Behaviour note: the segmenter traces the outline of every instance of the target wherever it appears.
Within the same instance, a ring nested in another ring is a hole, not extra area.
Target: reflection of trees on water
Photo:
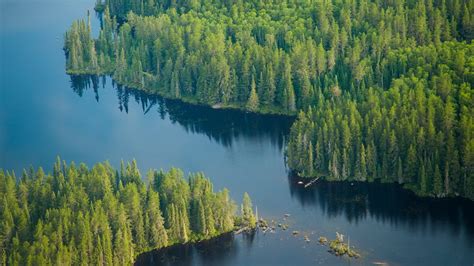
[[[97,76],[90,76],[88,75],[84,76],[80,76],[70,75],[70,79],[72,90],[76,93],[81,97],[83,96],[85,90],[92,88],[95,94],[95,98],[98,102],[99,100],[99,96],[98,92],[99,84],[99,77]]]
[[[395,227],[407,227],[412,231],[429,230],[433,233],[437,231],[448,231],[453,234],[467,234],[472,245],[474,241],[474,202],[463,199],[438,199],[422,198],[396,184],[388,184],[360,182],[333,182],[319,181],[310,187],[306,188],[298,183],[299,179],[291,175],[288,179],[291,196],[297,199],[302,206],[319,208],[328,217],[344,216],[348,221],[356,223],[362,220],[370,218],[385,223],[389,223]]]
[[[243,241],[246,247],[249,249],[252,247],[253,243],[255,240],[256,235],[258,232],[258,230],[251,230],[247,232],[244,232],[242,235]]]
[[[130,100],[134,100],[141,108],[145,115],[151,111],[157,111],[162,119],[169,118],[173,123],[177,123],[183,127],[187,132],[203,134],[210,138],[227,147],[231,146],[234,141],[242,137],[258,140],[263,139],[268,139],[276,146],[282,149],[290,127],[294,119],[280,116],[268,115],[264,116],[235,110],[229,110],[213,109],[209,107],[186,104],[176,100],[169,100],[155,95],[151,95],[139,90],[125,88],[114,84],[113,85],[116,89],[117,97],[119,101],[119,109],[128,113]],[[105,83],[109,78],[93,76],[71,76],[71,85],[74,91],[81,97],[87,89],[92,88],[95,94],[96,101],[100,100],[98,90],[99,86],[105,87]]]
[[[234,233],[232,232],[213,239],[194,244],[184,244],[176,245],[158,250],[153,251],[142,254],[138,257],[135,264],[138,265],[194,265],[198,264],[205,265],[221,265],[227,261],[231,261],[236,256],[238,249],[234,237]]]

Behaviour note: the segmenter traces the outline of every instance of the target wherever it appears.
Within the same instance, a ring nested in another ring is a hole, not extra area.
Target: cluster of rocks
[[[318,240],[320,244],[329,247],[329,251],[337,256],[342,256],[346,255],[352,258],[358,258],[362,256],[353,249],[355,248],[350,246],[349,242],[345,243],[344,240],[344,236],[336,231],[336,239],[332,240],[328,240],[325,236],[320,236]],[[277,227],[283,230],[287,230],[289,227],[289,225],[285,223],[278,223],[274,220],[268,221],[262,218],[257,221],[257,226],[264,233],[270,232],[274,233]],[[294,237],[300,235],[300,231],[295,230],[291,232]],[[306,243],[311,241],[308,235],[304,235],[303,239]],[[285,214],[283,220],[285,221],[291,214]]]

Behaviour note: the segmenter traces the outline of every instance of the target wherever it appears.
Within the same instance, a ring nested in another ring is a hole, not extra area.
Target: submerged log
[[[241,234],[241,233],[250,231],[251,230],[253,229],[250,227],[246,226],[244,227],[243,227],[239,229],[236,231],[235,230],[235,235]]]
[[[319,180],[320,177],[318,177],[314,179],[304,185],[305,189],[306,188],[310,186],[316,182],[318,180]]]

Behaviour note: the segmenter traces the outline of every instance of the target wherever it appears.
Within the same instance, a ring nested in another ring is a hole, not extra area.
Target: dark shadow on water
[[[136,266],[149,265],[194,265],[198,263],[204,265],[221,265],[227,261],[231,261],[236,256],[238,249],[234,234],[235,233],[231,232],[215,238],[194,244],[183,244],[175,245],[165,248],[145,253],[139,255],[135,263]]]
[[[243,239],[244,245],[245,243],[246,248],[250,249],[252,246],[255,240],[256,234],[259,232],[256,230],[251,230],[251,231],[241,234],[241,235]]]
[[[96,76],[84,76],[70,75],[70,81],[73,91],[81,97],[83,96],[84,92],[90,88],[92,88],[94,92],[96,101],[99,101],[99,95],[98,91],[99,87],[99,83],[100,77]],[[104,84],[106,83],[101,83]]]
[[[157,111],[162,120],[168,118],[174,123],[179,123],[187,132],[203,134],[215,141],[227,147],[232,146],[233,141],[241,137],[258,140],[268,138],[272,144],[282,149],[294,118],[290,117],[274,115],[260,115],[237,110],[232,110],[214,109],[207,106],[192,105],[176,100],[166,99],[159,96],[146,93],[140,90],[126,88],[112,83],[116,91],[120,110],[128,113],[130,102],[133,101],[137,103],[145,115]],[[111,82],[110,78],[94,76],[71,76],[71,86],[74,92],[82,97],[87,89],[92,88],[94,92],[96,100],[99,101],[99,87],[105,88],[107,81]]]
[[[374,219],[379,222],[388,223],[395,228],[402,227],[412,231],[421,231],[425,230],[429,233],[448,232],[453,235],[466,234],[470,246],[474,245],[474,202],[466,199],[458,198],[435,199],[418,197],[413,192],[403,189],[401,185],[376,182],[371,183],[365,182],[329,182],[320,180],[308,188],[304,188],[304,185],[298,184],[299,178],[290,174],[288,179],[291,197],[296,199],[303,207],[314,208],[319,208],[322,213],[330,217],[344,216],[349,222],[354,223],[368,219]]]

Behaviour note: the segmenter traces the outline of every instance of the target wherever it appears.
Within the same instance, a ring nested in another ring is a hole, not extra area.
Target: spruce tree
[[[250,111],[257,111],[259,107],[259,99],[258,95],[256,91],[256,87],[254,78],[252,77],[250,94],[246,105],[246,109]]]

